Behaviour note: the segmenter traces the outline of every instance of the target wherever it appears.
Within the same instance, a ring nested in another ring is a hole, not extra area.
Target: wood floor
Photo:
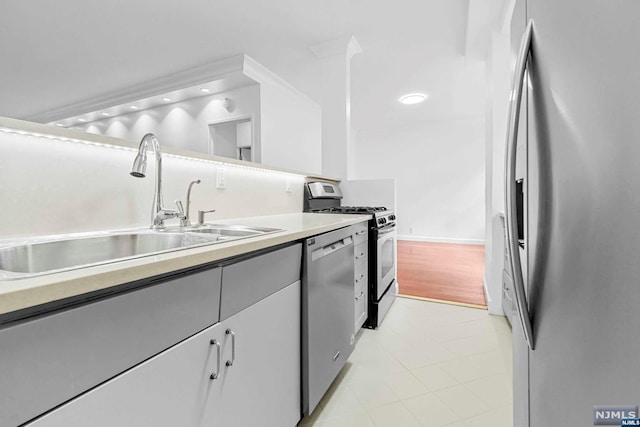
[[[483,286],[484,264],[484,245],[471,245],[405,241],[398,241],[398,273],[399,293],[404,295],[487,307]]]

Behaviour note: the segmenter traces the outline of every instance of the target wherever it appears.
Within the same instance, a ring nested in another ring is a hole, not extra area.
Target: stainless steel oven
[[[396,297],[398,292],[396,279],[397,247],[396,217],[394,213],[389,210],[374,218],[370,236],[370,273],[368,318],[364,326],[375,330],[380,326]]]

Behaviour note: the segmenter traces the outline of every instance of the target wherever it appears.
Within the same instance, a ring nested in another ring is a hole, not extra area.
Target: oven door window
[[[395,238],[388,238],[382,243],[380,256],[381,262],[381,275],[383,278],[385,277],[394,270],[395,264],[394,260],[395,258]]]
[[[380,232],[377,241],[377,284],[376,282],[377,300],[381,297],[385,291],[392,282],[395,277],[396,253],[396,233],[394,228],[392,231]]]

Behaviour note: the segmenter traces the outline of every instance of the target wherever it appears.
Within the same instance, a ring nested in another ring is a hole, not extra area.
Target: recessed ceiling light
[[[58,123],[55,125],[59,127],[64,127],[64,124]]]
[[[80,118],[77,120],[80,122],[86,122],[86,119]]]
[[[133,105],[132,106],[131,104],[130,109],[135,110],[136,110],[140,107]]]
[[[170,102],[171,100],[170,98],[166,97],[165,97],[161,99],[165,102]]]
[[[399,102],[400,102],[407,105],[415,104],[423,102],[427,97],[427,95],[420,93],[410,93],[412,94],[407,94],[399,98]]]
[[[109,116],[109,113],[105,112],[102,112],[101,115],[104,116]]]
[[[201,88],[200,91],[204,93],[209,93],[210,91],[210,89],[206,88]]]

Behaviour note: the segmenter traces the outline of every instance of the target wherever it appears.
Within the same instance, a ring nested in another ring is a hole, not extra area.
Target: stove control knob
[[[389,218],[391,220],[395,220],[396,218],[396,216],[394,215],[390,215]]]
[[[379,224],[385,224],[387,222],[385,218],[380,218],[378,221]]]

